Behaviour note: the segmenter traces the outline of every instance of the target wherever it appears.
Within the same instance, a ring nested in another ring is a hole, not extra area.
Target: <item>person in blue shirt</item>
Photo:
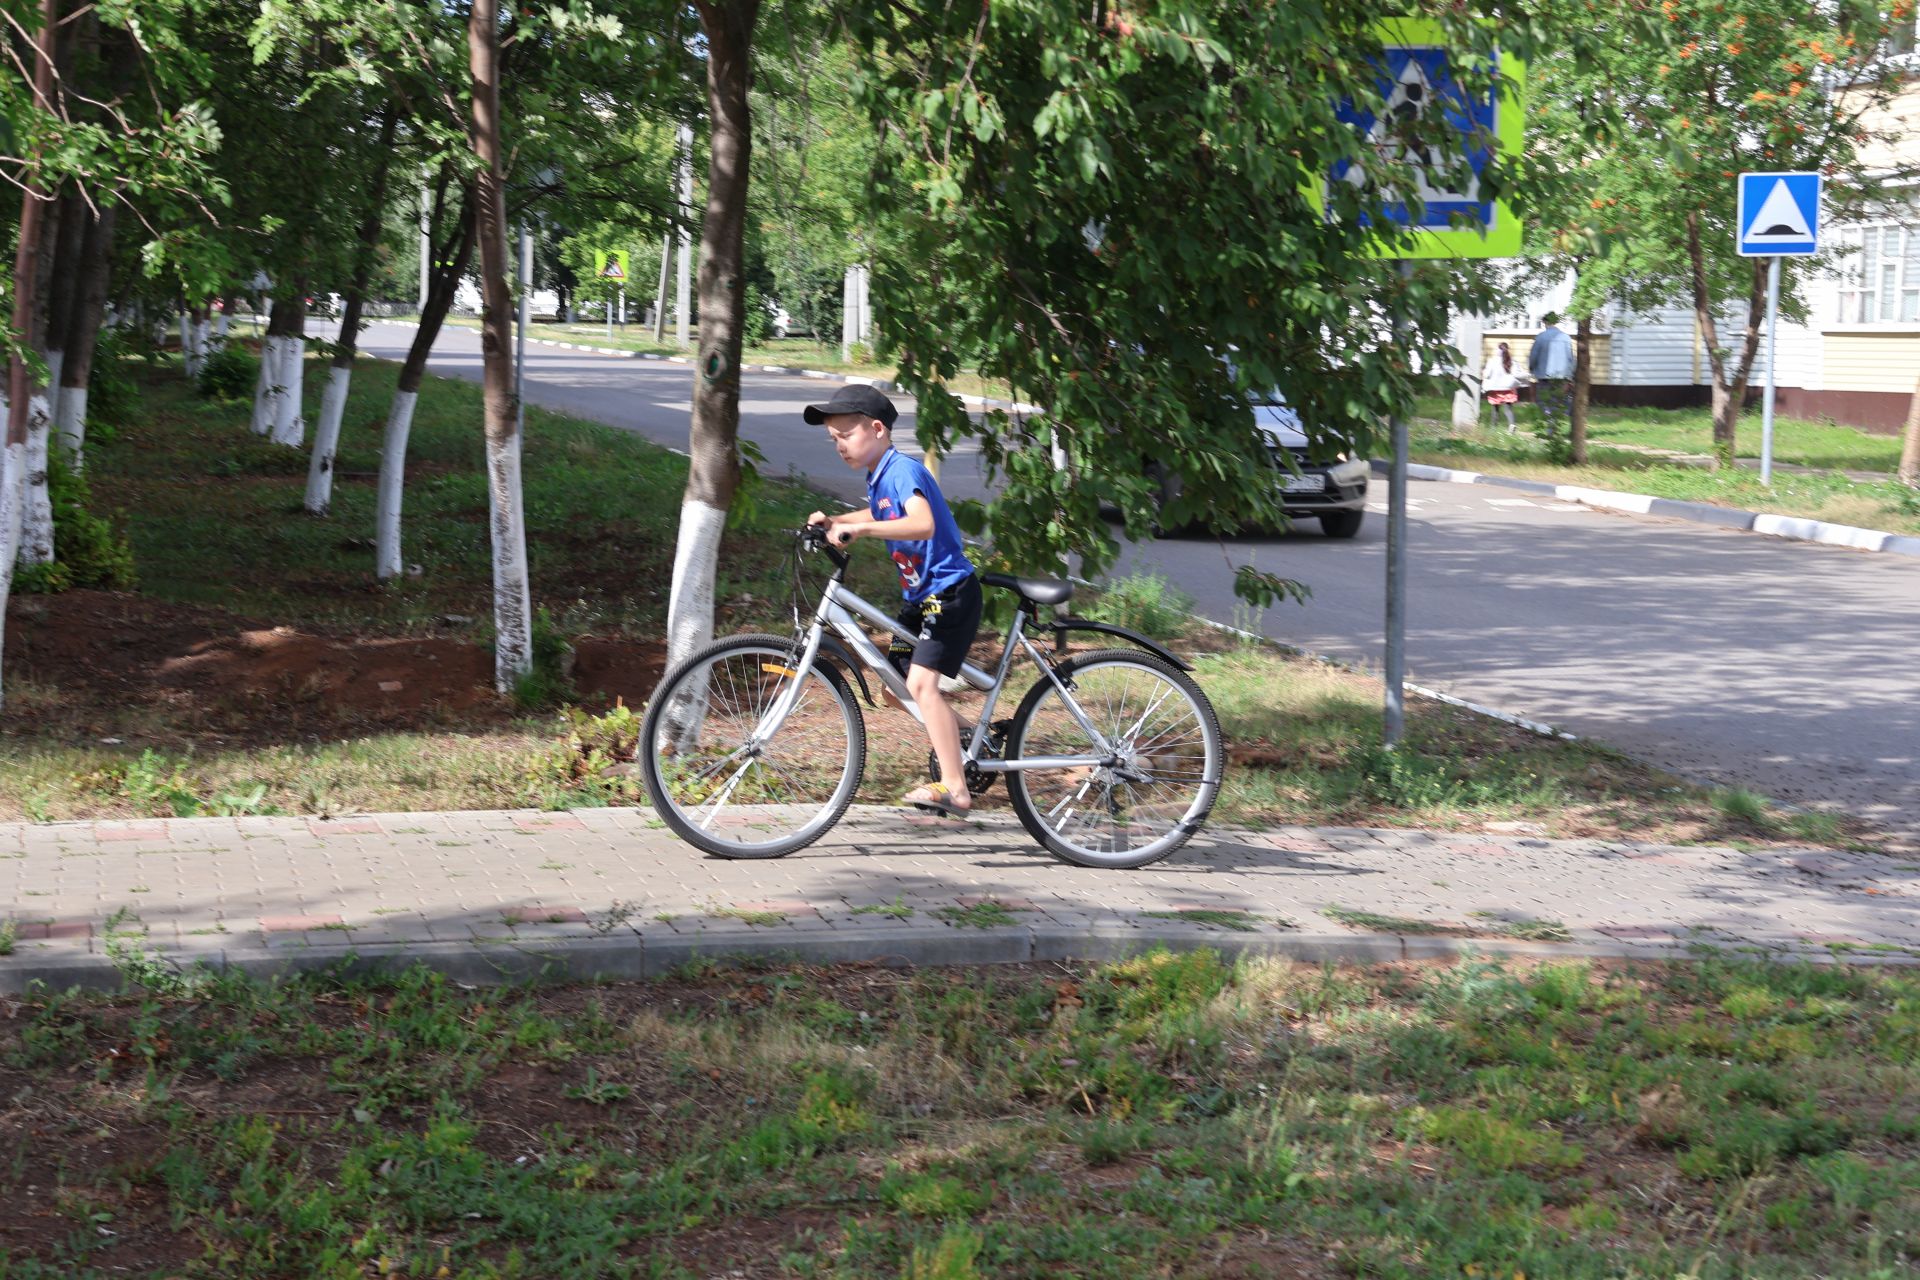
[[[982,592],[974,565],[967,559],[960,531],[935,479],[923,464],[893,448],[891,432],[898,410],[886,396],[870,386],[844,386],[823,404],[806,406],[803,417],[811,425],[824,425],[841,460],[851,468],[866,472],[868,509],[829,516],[816,510],[807,523],[826,526],[828,541],[840,548],[861,537],[882,537],[899,572],[903,601],[898,621],[918,637],[912,644],[896,639],[888,652],[905,677],[940,767],[941,780],[908,792],[901,803],[951,816],[963,815],[972,805],[963,767],[959,722],[941,689],[941,676],[956,676],[979,629],[982,613]]]
[[[1571,380],[1575,371],[1575,353],[1570,339],[1564,330],[1558,327],[1559,315],[1551,312],[1542,317],[1544,328],[1536,337],[1529,353],[1529,372],[1536,383],[1535,399],[1541,413],[1546,438],[1551,446],[1564,422],[1570,435],[1570,415],[1572,400]]]

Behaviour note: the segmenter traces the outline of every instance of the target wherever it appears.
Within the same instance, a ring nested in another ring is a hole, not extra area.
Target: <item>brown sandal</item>
[[[950,789],[945,784],[936,782],[918,787],[902,798],[901,803],[927,813],[956,818],[966,818],[970,812],[970,807],[964,808],[954,803]]]

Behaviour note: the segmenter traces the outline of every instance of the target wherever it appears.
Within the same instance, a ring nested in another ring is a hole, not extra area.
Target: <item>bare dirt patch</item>
[[[75,591],[53,596],[14,597],[7,627],[9,675],[54,693],[61,717],[88,731],[118,733],[130,711],[146,710],[185,737],[207,734],[248,742],[365,732],[505,724],[524,713],[494,691],[491,651],[463,634],[403,636],[316,632],[209,608],[105,591]],[[587,706],[610,705],[617,696],[636,706],[650,693],[663,667],[664,647],[654,642],[601,636],[580,642],[573,670],[574,689]]]

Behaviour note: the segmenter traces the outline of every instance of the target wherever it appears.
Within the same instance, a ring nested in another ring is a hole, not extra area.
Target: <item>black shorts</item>
[[[904,677],[909,666],[930,667],[949,677],[956,676],[979,630],[983,609],[982,591],[977,575],[971,575],[952,587],[905,606],[898,615],[900,625],[918,636],[914,642],[895,637],[888,647],[888,657]]]

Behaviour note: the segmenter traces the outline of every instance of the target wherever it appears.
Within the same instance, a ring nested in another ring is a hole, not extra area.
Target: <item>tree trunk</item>
[[[407,442],[418,393],[430,353],[472,255],[475,239],[475,203],[470,190],[462,201],[462,209],[455,233],[458,240],[433,256],[426,297],[413,343],[400,371],[384,435],[377,491],[376,528],[376,577],[386,580],[402,572],[400,545],[401,512]]]
[[[87,226],[91,215],[79,191],[70,187],[63,195],[57,207],[58,226],[44,314],[44,337],[41,344],[48,368],[49,401],[57,421],[67,337],[84,273],[82,257]]]
[[[289,305],[289,318],[283,334],[278,378],[285,392],[275,401],[275,413],[271,437],[273,442],[295,448],[301,447],[305,439],[304,400],[304,367],[306,308],[305,281],[299,281]]]
[[[1900,482],[1911,487],[1920,488],[1920,379],[1917,378],[1903,429],[1903,442],[1897,473]]]
[[[1588,314],[1576,318],[1576,358],[1569,416],[1570,461],[1574,465],[1585,465],[1587,458],[1587,419],[1592,377],[1592,316]]]
[[[532,669],[531,604],[525,549],[525,527],[521,480],[521,448],[513,373],[512,300],[508,284],[507,234],[499,100],[497,6],[474,4],[468,25],[468,49],[473,88],[469,137],[479,168],[473,188],[481,263],[484,428],[489,482],[495,622],[495,688],[505,694]]]
[[[383,114],[376,165],[368,196],[368,210],[358,229],[354,273],[349,286],[314,439],[304,505],[309,514],[326,515],[330,507],[334,461],[357,350],[358,331],[374,255],[380,237],[387,179],[398,114],[390,105]]]
[[[748,96],[752,36],[760,0],[699,0],[698,8],[707,42],[707,84],[710,127],[707,201],[702,223],[698,281],[699,345],[692,400],[689,477],[683,500],[669,606],[667,662],[669,669],[712,638],[715,578],[722,530],[741,475],[736,441],[739,415],[739,368],[744,310],[743,251],[751,146],[751,121]]]
[[[256,435],[268,435],[272,430],[277,416],[279,399],[285,392],[280,380],[282,334],[288,322],[288,303],[277,299],[273,302],[267,327],[260,346],[260,366],[249,429]]]
[[[4,645],[4,627],[23,512],[26,444],[32,395],[29,369],[25,362],[26,348],[36,330],[38,301],[35,295],[41,222],[50,195],[41,188],[38,146],[15,179],[23,189],[13,281],[12,349],[9,360],[7,427],[0,453],[0,646]],[[34,45],[33,97],[37,105],[50,110],[55,32],[56,0],[42,0],[40,27]]]
[[[1765,301],[1767,266],[1764,258],[1753,258],[1747,301],[1748,309],[1738,360],[1729,368],[1728,353],[1721,349],[1710,295],[1698,214],[1693,212],[1686,219],[1687,242],[1695,316],[1707,349],[1712,377],[1713,452],[1718,465],[1731,467],[1735,464],[1738,420],[1757,355]]]
[[[77,470],[83,465],[88,389],[110,281],[116,205],[102,202],[97,217],[88,218],[82,249],[84,267],[65,339],[66,355],[62,365],[60,394],[55,409],[55,424],[60,448],[67,464]]]

